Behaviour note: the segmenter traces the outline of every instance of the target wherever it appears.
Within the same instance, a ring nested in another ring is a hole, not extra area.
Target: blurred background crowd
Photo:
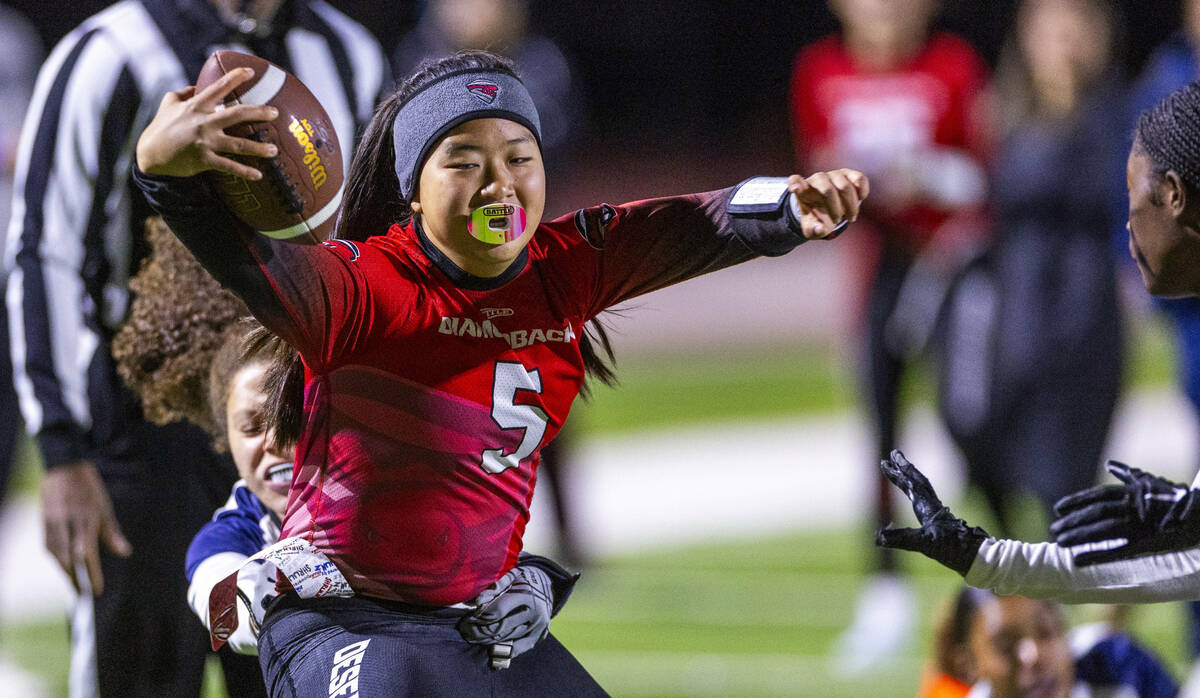
[[[1128,259],[1125,237],[1124,163],[1136,114],[1173,89],[1200,77],[1200,0],[763,0],[753,3],[669,0],[654,3],[527,0],[331,1],[373,32],[401,76],[424,58],[464,48],[485,48],[514,58],[539,106],[550,178],[549,214],[596,203],[719,188],[756,175],[853,166],[871,175],[872,193],[861,221],[840,241],[778,261],[721,272],[682,302],[668,290],[639,303],[651,310],[613,318],[619,359],[628,360],[626,398],[598,395],[545,459],[556,532],[547,543],[575,566],[603,570],[615,551],[602,544],[576,471],[595,464],[600,435],[635,433],[648,425],[666,431],[720,423],[733,428],[782,415],[861,415],[850,469],[779,483],[802,510],[839,476],[860,485],[856,512],[836,521],[855,525],[856,542],[832,576],[854,582],[822,593],[845,607],[808,653],[832,656],[838,679],[875,676],[898,657],[929,656],[928,590],[919,563],[904,564],[865,545],[865,530],[905,516],[874,469],[878,458],[911,437],[903,413],[937,414],[935,430],[955,448],[949,460],[971,486],[992,533],[1041,540],[1047,510],[1057,498],[1095,482],[1125,388],[1145,385],[1187,397],[1167,409],[1191,433],[1200,401],[1200,301],[1149,302]],[[44,3],[11,0],[0,11],[0,219],[7,220],[17,138],[41,57],[67,32],[109,3],[84,0],[49,10]],[[1200,643],[1200,619],[1155,641],[1181,679]],[[15,402],[10,393],[0,408],[0,455],[14,451]],[[802,684],[765,689],[750,679],[713,692],[817,695]],[[594,602],[583,587],[580,658],[589,666],[587,614],[616,590],[602,585]],[[779,373],[784,362],[834,365],[832,382]],[[637,666],[635,640],[627,651],[602,649],[614,675]],[[698,649],[685,666],[693,674],[730,677],[730,665],[706,663]],[[645,694],[707,692],[697,682],[661,687],[642,676]],[[1130,335],[1159,337],[1159,354],[1128,350]],[[1191,479],[1200,454],[1176,452],[1179,479]],[[784,431],[833,429],[831,421],[791,421]],[[734,362],[747,380],[734,387],[700,374],[729,375]],[[687,397],[697,384],[709,388],[710,414]],[[903,664],[901,691],[912,693],[918,672]],[[880,684],[848,684],[843,693],[878,694]],[[751,465],[774,456],[744,448],[737,456]],[[1131,625],[1124,612],[1103,615],[1112,630]],[[964,685],[981,677],[978,665],[957,674]],[[571,608],[559,622],[570,646]],[[796,448],[793,457],[812,461],[825,457]],[[0,567],[21,564],[0,548]],[[777,665],[763,664],[745,674],[770,673]],[[904,445],[916,460],[927,445]],[[671,382],[681,362],[692,374]],[[1041,606],[1025,613],[1037,627]],[[1043,624],[1061,625],[1057,608]],[[614,692],[643,692],[631,683]]]

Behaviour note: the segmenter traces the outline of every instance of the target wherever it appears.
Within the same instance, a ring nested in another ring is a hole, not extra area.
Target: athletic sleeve
[[[592,277],[594,294],[589,303],[591,316],[630,298],[757,257],[783,255],[804,241],[800,224],[785,201],[771,210],[733,214],[729,210],[730,201],[739,188],[763,178],[755,178],[732,188],[697,194],[647,200],[614,207],[607,204],[577,211],[571,221],[594,252],[585,267]]]
[[[9,276],[6,294],[15,385],[28,431],[34,435],[47,467],[78,461],[88,456],[92,423],[88,381],[98,351],[104,352],[102,327],[115,325],[124,306],[124,289],[90,284],[84,276],[108,259],[106,244],[122,244],[105,238],[108,230],[127,225],[131,207],[125,194],[140,94],[133,75],[111,40],[99,29],[73,31],[56,48],[41,69],[26,115],[16,158],[13,208],[6,241],[5,264]]]
[[[202,561],[195,570],[188,587],[187,596],[189,605],[205,627],[210,630],[208,605],[211,592],[217,584],[242,566],[248,557],[234,552],[218,553]],[[238,574],[237,586],[240,594],[253,601],[256,611],[264,609],[267,601],[275,596],[275,580],[268,571],[269,567],[265,565],[249,565]],[[251,609],[240,601],[237,605],[238,625],[226,642],[238,654],[257,655],[257,638],[253,629],[263,621],[261,617],[251,618]]]
[[[259,235],[233,217],[210,190],[202,177],[178,178],[146,175],[135,168],[134,179],[153,207],[196,258],[220,283],[238,295],[261,323],[296,349],[309,367],[318,372],[351,355],[364,336],[396,315],[403,299],[399,288],[392,288],[386,297],[394,304],[384,309],[371,292],[369,267],[386,263],[379,252],[365,243],[307,245],[284,242]]]
[[[211,591],[215,585],[240,568],[248,558],[258,553],[278,536],[272,534],[269,541],[261,523],[267,513],[261,502],[239,481],[227,502],[195,536],[187,551],[185,572],[189,583],[187,595],[189,605],[207,628],[209,620],[208,605]],[[245,598],[253,600],[258,608],[263,608],[264,596],[274,596],[274,579],[270,577],[265,565],[248,566],[238,577],[238,587]],[[249,616],[252,611],[243,603],[238,603],[239,623],[237,629],[227,642],[237,653],[257,654],[257,642]]]
[[[1020,541],[990,539],[984,542],[965,578],[967,584],[1005,595],[1015,594],[1033,598],[1049,598],[1065,603],[1144,603],[1200,599],[1200,548],[1076,568],[1070,550],[1053,543],[1029,543]]]
[[[192,581],[201,565],[207,560],[228,553],[236,553],[242,560],[260,552],[267,543],[258,518],[255,514],[238,507],[231,497],[231,504],[218,511],[213,520],[207,524],[195,535],[187,551],[185,572],[188,580]]]

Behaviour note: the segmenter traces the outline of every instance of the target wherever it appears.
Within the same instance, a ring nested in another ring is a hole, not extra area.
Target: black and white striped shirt
[[[192,84],[208,54],[219,48],[246,48],[294,73],[309,87],[326,109],[337,131],[347,165],[358,133],[364,128],[382,91],[391,87],[384,56],[371,33],[321,0],[290,0],[277,14],[271,36],[249,38],[230,35],[209,0],[123,0],[88,19],[63,39],[41,69],[21,136],[5,259],[10,275],[7,289],[15,383],[26,423],[49,466],[85,459],[121,459],[130,423],[141,418],[113,367],[108,344],[129,308],[127,283],[146,251],[142,228],[146,211],[129,177],[136,140],[155,113],[164,93]]]

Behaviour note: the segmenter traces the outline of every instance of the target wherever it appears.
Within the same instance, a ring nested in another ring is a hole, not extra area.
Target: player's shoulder
[[[831,34],[803,47],[796,55],[794,65],[794,70],[825,70],[848,63],[849,58],[843,41],[839,34]]]
[[[240,479],[233,486],[230,496],[222,507],[217,510],[213,517],[214,521],[224,518],[231,517],[243,518],[256,522],[267,513],[265,506],[259,498],[249,489],[244,480]]]
[[[559,250],[580,249],[603,250],[606,234],[620,223],[621,215],[619,207],[606,203],[602,203],[578,209],[568,214],[542,224],[534,240],[538,251],[545,255],[552,254]]]
[[[926,43],[925,52],[930,55],[941,57],[978,59],[979,55],[973,46],[964,38],[951,32],[941,31],[931,35]]]
[[[428,260],[420,250],[420,245],[411,225],[394,224],[382,234],[363,236],[359,239],[333,239],[325,241],[322,245],[367,279],[386,277],[392,284],[405,282],[420,283],[424,269],[428,266]]]
[[[922,54],[922,62],[926,65],[946,74],[971,78],[979,77],[986,69],[982,58],[973,46],[960,36],[947,32],[937,32],[930,37]]]

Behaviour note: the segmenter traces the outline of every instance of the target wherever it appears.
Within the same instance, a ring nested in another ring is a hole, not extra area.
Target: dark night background
[[[577,184],[590,193],[619,198],[627,193],[620,182],[640,179],[639,193],[673,193],[681,187],[720,186],[755,171],[777,173],[791,168],[791,147],[786,114],[786,89],[792,58],[801,46],[838,28],[823,0],[734,2],[717,0],[598,1],[532,0],[532,29],[556,39],[576,68],[590,118],[583,144],[570,166],[588,182]],[[1179,25],[1180,0],[1119,0],[1112,3],[1118,16],[1119,44],[1116,52],[1128,75],[1134,75],[1153,48]],[[1018,0],[944,0],[936,26],[962,34],[993,64],[1009,29]],[[418,16],[421,3],[380,0],[332,0],[332,4],[372,28],[388,51]],[[36,23],[49,45],[84,18],[110,3],[92,0],[56,5],[52,14],[41,0],[8,0]],[[574,181],[566,193],[559,191],[559,203],[575,203]],[[590,157],[600,149],[605,153],[603,158]]]

